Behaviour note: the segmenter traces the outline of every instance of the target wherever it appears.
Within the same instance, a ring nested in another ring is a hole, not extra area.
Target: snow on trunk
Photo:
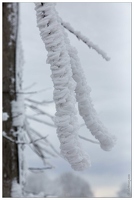
[[[12,198],[19,198],[23,197],[22,193],[22,189],[20,184],[18,184],[16,179],[15,178],[12,182],[11,195]]]
[[[80,144],[78,140],[78,120],[76,116],[77,112],[76,111],[75,104],[76,102],[74,89],[75,91],[76,84],[72,77],[72,71],[70,61],[70,57],[68,53],[67,46],[64,39],[64,34],[62,26],[55,10],[55,3],[35,3],[36,7],[35,7],[37,18],[37,25],[39,28],[41,37],[43,41],[48,52],[48,56],[47,61],[51,66],[52,75],[51,76],[54,86],[54,91],[53,96],[56,106],[55,123],[57,127],[57,134],[60,141],[60,146],[62,155],[66,158],[71,165],[74,170],[82,170],[86,168],[90,165],[88,158],[86,154],[82,149]]]
[[[9,117],[8,113],[4,112],[2,114],[2,121],[7,121]]]

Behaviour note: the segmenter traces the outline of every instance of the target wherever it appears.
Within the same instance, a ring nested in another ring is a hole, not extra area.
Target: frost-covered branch
[[[63,21],[61,21],[61,23],[63,26],[65,28],[70,32],[74,34],[78,39],[85,43],[88,47],[93,49],[99,54],[107,61],[111,60],[110,59],[104,51],[100,49],[97,45],[92,42],[86,37],[79,32],[80,31],[75,31],[72,26],[68,23]]]
[[[89,129],[94,137],[99,140],[101,148],[106,151],[109,151],[114,145],[116,140],[115,136],[111,135],[99,119],[96,111],[94,108],[90,95],[91,89],[87,84],[85,76],[82,68],[80,62],[79,58],[78,58],[76,49],[71,46],[66,34],[64,34],[65,36],[65,40],[68,47],[68,51],[71,59],[71,63],[73,75],[73,77],[77,84],[76,87],[75,91],[76,93],[76,99],[78,103],[78,107],[80,115],[82,116],[88,129]]]
[[[76,85],[72,77],[72,72],[70,62],[70,57],[69,57],[66,45],[64,38],[63,28],[60,22],[59,17],[56,12],[54,3],[35,3],[35,7],[37,18],[37,25],[39,28],[41,37],[43,41],[48,52],[48,56],[47,61],[51,66],[52,75],[51,76],[54,86],[54,93],[53,97],[56,105],[55,124],[57,128],[57,133],[60,143],[61,152],[64,157],[71,165],[73,169],[78,170],[82,170],[86,168],[90,165],[87,154],[83,151],[80,144],[78,140],[78,120],[76,116],[75,101],[75,95],[74,90]]]

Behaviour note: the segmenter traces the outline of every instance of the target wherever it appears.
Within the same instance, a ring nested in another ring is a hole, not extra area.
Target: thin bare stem
[[[40,93],[45,91],[49,89],[41,89],[43,90],[29,92],[23,92],[19,91],[21,92],[15,92],[18,94],[31,94]]]
[[[46,112],[33,105],[28,105],[30,108],[38,112],[38,114],[42,114],[47,116],[51,118],[53,122],[54,120],[54,116],[53,116]]]
[[[43,100],[45,101],[39,102],[37,101],[32,99],[26,98],[25,99],[25,100],[30,102],[33,103],[41,105],[45,104],[54,103],[54,101],[53,100],[49,101]]]
[[[45,140],[54,152],[58,154],[57,155],[61,157],[61,155],[55,148],[48,140],[46,137]],[[31,128],[30,130],[40,137],[41,137],[41,134],[38,132]]]
[[[34,117],[27,115],[27,118],[35,121],[49,126],[54,127],[55,127],[55,125],[50,123],[43,120],[38,119]]]
[[[27,90],[31,88],[35,85],[36,85],[36,83],[32,83],[31,85],[23,89],[23,90]]]
[[[99,142],[89,139],[79,135],[80,138],[84,140],[88,141],[95,144],[101,144]]]

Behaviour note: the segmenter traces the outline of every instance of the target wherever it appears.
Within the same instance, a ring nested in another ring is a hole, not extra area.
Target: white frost
[[[71,63],[73,75],[73,77],[77,84],[76,87],[75,91],[76,93],[76,99],[78,103],[78,107],[80,115],[82,116],[88,129],[89,129],[94,137],[99,140],[101,148],[106,151],[109,151],[114,145],[116,140],[115,136],[111,135],[99,119],[95,109],[92,103],[92,100],[90,96],[91,88],[87,85],[86,78],[84,74],[83,70],[81,66],[79,58],[78,58],[76,49],[71,46],[68,39],[67,38],[65,33],[65,40],[68,46],[68,51],[71,59]]]
[[[20,95],[20,97],[19,95],[17,101],[13,100],[11,103],[12,115],[13,119],[12,124],[13,122],[13,126],[19,127],[23,126],[24,122],[25,115],[24,114],[24,103],[23,96]]]
[[[2,121],[7,121],[9,117],[8,113],[4,112],[2,114]]]
[[[17,3],[14,2],[14,3],[7,4],[9,5],[7,7],[9,8],[9,12],[10,14],[8,16],[8,20],[10,23],[12,28],[11,29],[10,40],[8,45],[11,46],[13,41],[17,40],[16,39],[17,32],[17,28],[18,20],[16,16],[17,16],[17,5],[18,7]]]
[[[76,36],[78,39],[83,41],[88,47],[93,49],[99,54],[107,61],[111,60],[110,59],[105,52],[98,47],[98,45],[96,45],[92,42],[86,37],[84,36],[79,32],[74,30],[69,23],[65,22],[64,23],[61,19],[61,22],[64,28],[65,28],[69,31],[75,35],[76,35]]]
[[[11,197],[14,198],[19,198],[23,197],[22,194],[21,185],[17,183],[17,181],[15,178],[12,183],[11,193]]]

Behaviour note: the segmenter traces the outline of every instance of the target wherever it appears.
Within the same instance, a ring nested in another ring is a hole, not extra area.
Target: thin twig
[[[47,136],[39,138],[35,140],[28,143],[26,142],[22,142],[16,141],[9,137],[10,136],[3,135],[3,137],[14,143],[19,144],[26,145],[33,144],[39,141],[40,140],[47,138]]]
[[[45,101],[39,102],[37,101],[32,99],[26,98],[25,99],[25,100],[36,104],[42,104],[40,105],[47,104],[55,102],[53,100],[49,101],[43,100]]]
[[[28,169],[32,171],[36,170],[34,171],[38,170],[39,171],[48,169],[52,169],[52,167],[48,167],[40,168],[35,168],[32,167],[28,168]]]
[[[62,26],[68,30],[68,31],[72,33],[80,40],[85,43],[88,47],[93,49],[99,54],[107,61],[111,60],[110,59],[103,50],[102,50],[96,45],[92,43],[94,42],[91,42],[88,38],[84,36],[79,32],[74,30],[69,23],[61,21]]]
[[[34,83],[29,86],[25,88],[23,88],[23,90],[27,90],[34,86],[35,84],[36,86],[36,82]]]
[[[51,118],[53,122],[54,120],[54,116],[53,116],[48,113],[47,113],[44,111],[33,105],[27,105],[32,109],[40,112],[40,114],[46,115],[47,116]],[[39,114],[39,113],[38,113],[38,114]]]
[[[38,122],[41,123],[43,123],[44,124],[55,128],[55,125],[51,123],[47,122],[43,120],[38,119],[34,117],[27,115],[27,118]]]
[[[33,94],[42,92],[48,90],[46,89],[42,89],[42,90],[30,92],[15,92],[18,94]]]
[[[99,142],[89,139],[79,135],[80,138],[84,140],[88,141],[95,144],[101,144]]]
[[[55,148],[48,140],[46,137],[45,140],[53,150],[54,152],[58,154],[58,156],[62,157],[61,156],[61,155]],[[41,137],[41,134],[33,129],[32,128],[30,129],[32,132],[36,132],[34,133],[40,137]]]

